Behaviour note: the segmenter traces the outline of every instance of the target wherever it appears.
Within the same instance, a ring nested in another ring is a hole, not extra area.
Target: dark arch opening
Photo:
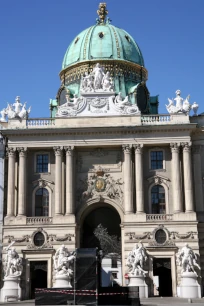
[[[108,206],[103,207],[99,207],[91,211],[85,218],[82,225],[81,238],[81,247],[86,248],[93,248],[97,247],[100,249],[102,249],[100,242],[96,237],[94,234],[95,229],[100,225],[102,225],[102,227],[107,229],[108,235],[117,237],[118,241],[121,239],[121,230],[120,226],[121,220],[119,215],[117,211],[113,207],[106,205]]]

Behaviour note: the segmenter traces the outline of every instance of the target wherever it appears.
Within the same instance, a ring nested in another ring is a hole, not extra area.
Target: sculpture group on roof
[[[84,77],[82,77],[82,82],[81,91],[88,92],[102,91],[106,91],[110,92],[114,90],[114,86],[113,81],[110,75],[110,72],[106,72],[105,74],[103,67],[101,67],[99,63],[97,63],[92,72],[89,75],[88,72],[86,72]]]
[[[15,103],[11,104],[8,103],[8,104],[7,108],[5,108],[0,111],[1,115],[0,122],[6,122],[8,117],[8,119],[14,119],[16,118],[19,119],[27,119],[29,114],[31,110],[31,108],[30,106],[27,110],[26,107],[26,101],[23,105],[20,101],[20,97],[18,95],[15,100]]]
[[[169,104],[167,105],[166,106],[167,111],[171,114],[183,113],[188,115],[191,109],[194,111],[194,116],[197,116],[197,112],[199,105],[195,102],[191,105],[189,101],[190,97],[190,95],[187,96],[185,100],[181,97],[181,92],[182,91],[178,90],[176,92],[176,97],[171,99],[168,98]],[[175,105],[174,103],[175,100]]]

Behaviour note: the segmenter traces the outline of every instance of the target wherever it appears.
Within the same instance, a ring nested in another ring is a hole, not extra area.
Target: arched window
[[[165,191],[163,186],[159,185],[156,185],[152,187],[151,192],[151,201],[152,213],[155,214],[165,214],[166,212],[165,194]]]
[[[48,190],[44,188],[41,188],[37,190],[35,194],[35,216],[49,216],[49,194]]]

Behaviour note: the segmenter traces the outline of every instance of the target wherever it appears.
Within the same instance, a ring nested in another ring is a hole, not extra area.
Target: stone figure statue
[[[110,72],[108,72],[103,76],[102,83],[102,87],[104,91],[113,91],[113,82],[111,77],[110,76]]]
[[[194,102],[191,107],[191,109],[192,109],[194,113],[193,116],[197,116],[197,113],[199,106],[196,102]]]
[[[82,90],[88,92],[86,91],[92,92],[94,91],[94,87],[93,76],[90,74],[87,73],[89,72],[85,72],[85,76],[83,77],[82,78]]]
[[[17,115],[20,113],[22,105],[20,102],[20,98],[18,95],[15,100],[15,103],[13,104],[15,113]]]
[[[186,272],[193,272],[196,274],[194,267],[197,267],[200,271],[200,267],[198,263],[197,262],[197,256],[189,245],[186,243],[184,247],[180,250],[179,251],[177,255],[177,262],[182,268],[182,269],[181,273]]]
[[[103,71],[103,69],[98,62],[93,70],[92,75],[94,75],[94,88],[95,90],[100,89],[102,88],[102,84],[103,76],[105,75]]]
[[[6,119],[7,111],[5,107],[4,109],[2,109],[0,113],[1,113],[1,116],[0,121],[2,122],[6,122]]]
[[[115,98],[115,105],[119,107],[120,108],[124,108],[126,106],[130,106],[131,104],[128,99],[128,97],[127,95],[123,101],[122,94],[120,91],[117,96]]]
[[[178,110],[182,110],[183,108],[183,98],[181,96],[181,92],[182,91],[178,90],[174,93],[176,93],[176,98],[174,98],[174,101],[176,101],[176,107]]]
[[[30,114],[31,108],[30,106],[28,110],[26,110],[26,103],[25,101],[24,105],[23,105],[21,110],[18,115],[21,119],[27,119],[29,112]]]
[[[21,276],[23,270],[22,259],[18,254],[14,247],[11,246],[16,242],[14,241],[7,247],[5,249],[7,253],[4,262],[4,266],[5,278],[8,277],[17,277]]]
[[[132,275],[144,275],[148,272],[144,270],[144,265],[147,259],[147,255],[146,250],[141,242],[139,244],[135,244],[135,247],[131,250],[133,251],[129,252],[126,262],[126,264],[129,268],[130,269],[129,273]]]
[[[6,110],[7,110],[8,119],[12,119],[15,118],[16,114],[14,110],[13,109],[12,105],[10,104],[9,103]]]
[[[74,252],[69,252],[65,245],[61,245],[59,249],[56,252],[56,253],[53,257],[56,276],[65,275],[68,277],[69,283],[70,284],[71,279],[73,275],[73,269],[72,265],[75,258],[75,256]]]

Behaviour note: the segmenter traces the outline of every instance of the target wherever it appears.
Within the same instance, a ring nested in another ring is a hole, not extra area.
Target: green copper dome
[[[137,44],[129,33],[112,25],[109,22],[104,24],[97,24],[83,31],[78,35],[77,35],[68,48],[64,57],[62,68],[63,70],[73,64],[84,61],[97,60],[106,60],[110,59],[115,60],[124,60],[135,63],[141,66],[144,66],[144,62],[142,54]]]

